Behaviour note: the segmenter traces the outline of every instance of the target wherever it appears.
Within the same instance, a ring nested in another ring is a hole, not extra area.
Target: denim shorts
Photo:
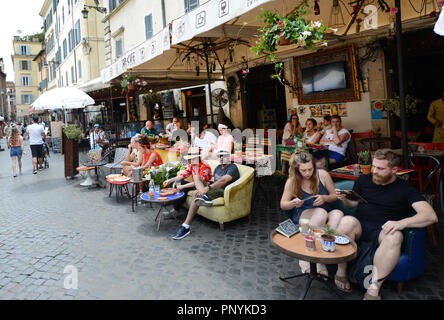
[[[13,156],[22,157],[22,147],[11,147],[10,150],[10,157],[15,157]]]

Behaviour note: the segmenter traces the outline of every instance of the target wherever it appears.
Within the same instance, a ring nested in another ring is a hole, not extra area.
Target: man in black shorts
[[[381,149],[376,151],[373,161],[373,175],[360,175],[354,185],[353,190],[364,198],[368,203],[347,200],[345,195],[336,190],[337,198],[343,201],[345,207],[352,208],[358,206],[355,217],[351,216],[342,217],[336,232],[345,234],[354,240],[379,242],[372,262],[376,272],[372,272],[371,284],[364,296],[364,300],[380,300],[379,292],[383,282],[395,268],[399,259],[403,237],[402,230],[406,228],[421,228],[426,227],[438,221],[435,211],[418,191],[406,181],[397,178],[396,174],[400,161],[399,157],[390,149]],[[351,291],[347,277],[347,264],[339,264],[335,279],[336,286],[343,291]],[[412,208],[417,212],[414,216],[409,216]]]
[[[27,127],[26,131],[29,138],[31,151],[32,155],[33,171],[34,174],[37,174],[37,161],[39,164],[39,169],[43,168],[42,164],[43,158],[43,139],[45,135],[44,130],[42,126],[38,124],[39,118],[37,117],[33,117],[33,123]]]

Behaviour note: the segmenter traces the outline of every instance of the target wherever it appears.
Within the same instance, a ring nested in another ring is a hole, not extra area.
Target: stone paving
[[[270,245],[268,234],[282,219],[278,206],[283,184],[271,179],[267,185],[268,203],[262,195],[258,200],[257,211],[253,212],[251,222],[246,218],[226,224],[224,233],[219,231],[219,225],[198,216],[193,223],[191,234],[181,241],[172,240],[171,236],[177,229],[180,221],[164,220],[158,233],[154,219],[155,209],[139,206],[133,214],[130,201],[116,202],[115,197],[109,198],[107,189],[88,189],[80,186],[81,178],[65,181],[63,171],[63,155],[50,153],[50,167],[33,176],[29,154],[24,157],[24,172],[16,178],[11,177],[9,150],[0,152],[0,191],[2,195],[0,201],[0,299],[243,299],[297,299],[305,284],[305,279],[295,279],[292,285],[280,281],[278,276],[298,273],[300,269],[296,260],[280,253]],[[417,279],[406,283],[402,294],[398,294],[393,283],[387,282],[382,291],[383,299],[444,299],[443,249],[441,245],[437,253],[427,250],[428,265],[426,273]],[[336,295],[319,283],[314,282],[306,299],[337,299]],[[64,289],[65,278],[72,274],[70,266],[74,266],[78,272],[78,289]],[[355,290],[352,294],[344,295],[345,299],[362,299],[362,292]],[[6,146],[3,139],[0,144]]]

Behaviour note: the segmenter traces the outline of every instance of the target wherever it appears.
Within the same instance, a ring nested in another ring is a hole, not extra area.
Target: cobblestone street
[[[278,276],[296,273],[300,271],[297,261],[277,251],[269,244],[269,232],[283,219],[278,207],[282,184],[267,183],[268,204],[261,196],[251,220],[243,219],[226,224],[224,233],[219,231],[219,225],[198,216],[192,225],[191,234],[181,241],[172,240],[171,236],[185,216],[178,221],[164,220],[158,233],[154,219],[155,209],[139,206],[133,214],[128,199],[117,203],[115,197],[109,198],[106,189],[89,189],[80,187],[81,177],[65,181],[63,171],[63,155],[50,153],[50,167],[33,176],[29,149],[27,145],[23,174],[13,179],[10,166],[9,149],[0,153],[0,188],[2,196],[0,200],[0,299],[247,299],[297,299],[305,285],[305,278],[294,279],[292,285],[280,281]],[[396,292],[394,283],[387,282],[382,291],[383,299],[444,299],[443,247],[436,254],[427,249],[428,266],[426,273],[417,279],[406,283],[401,296]],[[319,283],[314,282],[306,299],[337,299],[336,295]],[[78,269],[78,289],[64,289],[65,267],[72,265]],[[344,295],[344,299],[361,299],[363,294],[355,289],[350,295]],[[0,146],[5,147],[4,138]]]

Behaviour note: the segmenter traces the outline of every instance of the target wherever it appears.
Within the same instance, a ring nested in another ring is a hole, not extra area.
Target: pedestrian
[[[43,139],[45,135],[44,130],[42,126],[38,124],[38,117],[33,117],[32,121],[34,122],[30,125],[28,125],[26,130],[30,141],[30,145],[32,156],[33,170],[33,174],[37,174],[37,168],[42,169],[43,169],[42,163],[43,159]],[[40,166],[37,167],[37,161]]]
[[[23,154],[27,155],[26,154],[24,150],[23,138],[21,136],[17,127],[13,127],[11,131],[11,135],[8,139],[8,146],[10,149],[10,156],[12,161],[12,165],[13,177],[17,177],[16,170],[16,160],[17,158],[19,169],[19,173],[22,174],[22,164],[21,159]]]

